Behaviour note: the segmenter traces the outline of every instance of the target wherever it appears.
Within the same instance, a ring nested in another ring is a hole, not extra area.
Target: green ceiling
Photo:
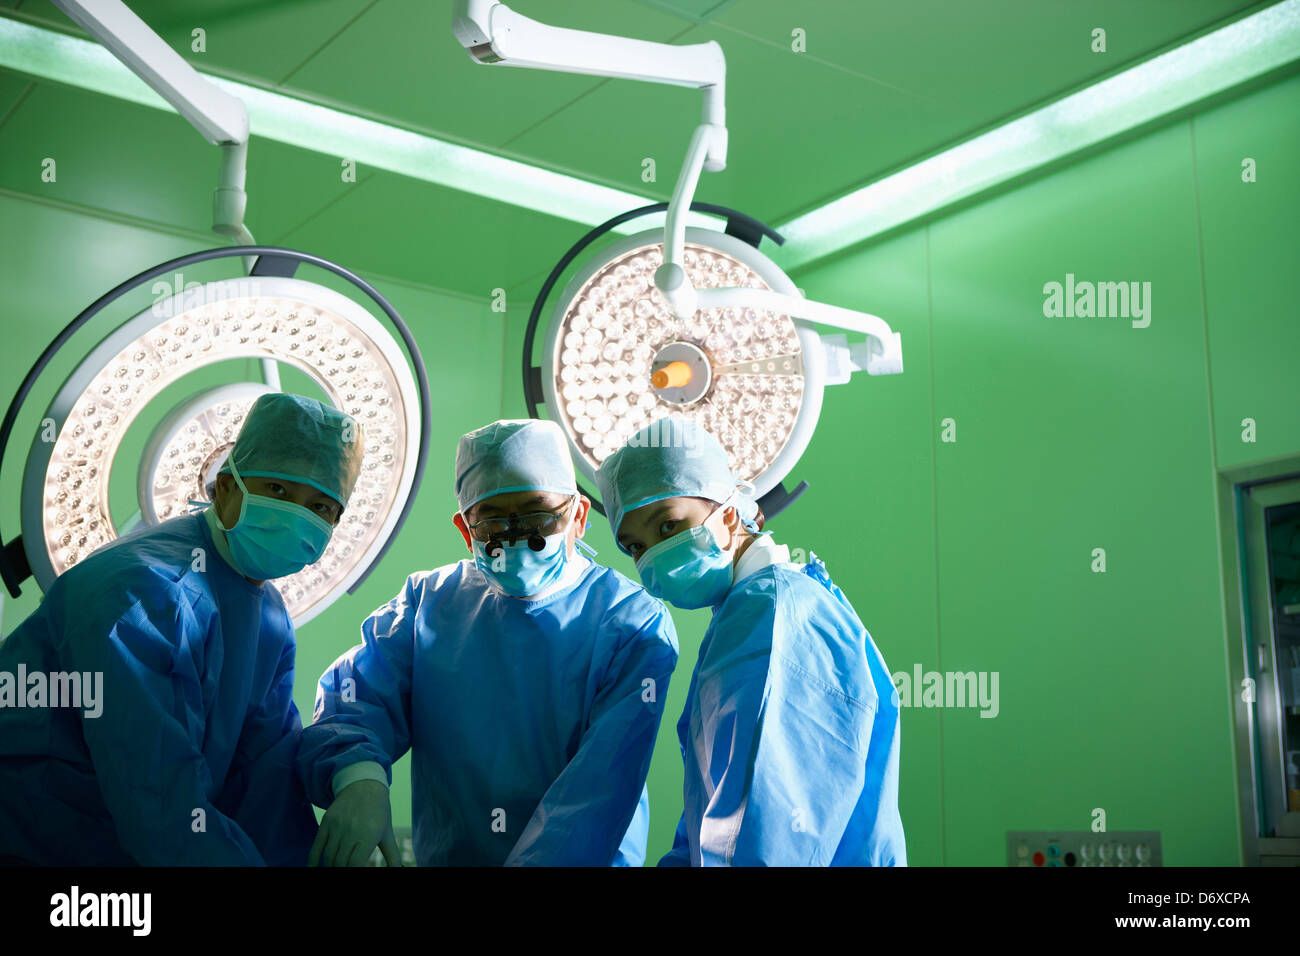
[[[728,57],[729,168],[704,176],[697,198],[729,205],[776,224],[1005,120],[1269,4],[1239,0],[907,0],[824,0],[800,4],[779,0],[516,0],[514,10],[546,23],[679,44],[717,40]],[[203,70],[661,200],[667,199],[701,106],[698,93],[677,88],[576,75],[476,66],[450,35],[451,0],[129,0],[129,5],[170,44]],[[499,286],[528,293],[585,226],[383,171],[360,168],[357,183],[342,183],[339,166],[346,142],[330,157],[253,137],[249,153],[247,223],[258,240],[304,248],[355,268],[479,296]],[[0,187],[202,235],[210,223],[218,153],[177,116],[0,71]],[[48,0],[0,0],[2,15],[59,31],[80,33]],[[39,164],[47,156],[58,160],[58,182],[42,183]],[[1107,53],[1091,53],[1090,33],[1097,26],[1107,30]],[[190,32],[198,26],[206,32],[206,53],[190,53]],[[644,157],[657,160],[658,183],[640,181]],[[806,31],[807,53],[791,52],[791,31]]]

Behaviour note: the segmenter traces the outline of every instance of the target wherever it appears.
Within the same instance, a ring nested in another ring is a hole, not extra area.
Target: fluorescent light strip
[[[587,181],[244,84],[205,74],[208,81],[242,100],[247,106],[252,134],[323,154],[344,157],[369,166],[590,226],[655,200]],[[174,109],[100,44],[0,17],[0,67],[172,113]],[[613,231],[625,234],[638,232],[663,219],[661,214],[627,222]],[[717,218],[692,213],[693,225],[716,228]]]
[[[788,242],[773,258],[786,270],[799,267],[1090,146],[1300,58],[1300,0],[1287,0],[1179,47],[833,201],[777,227]]]

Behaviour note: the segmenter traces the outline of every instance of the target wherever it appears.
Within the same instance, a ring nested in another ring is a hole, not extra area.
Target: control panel
[[[1007,865],[1029,867],[1126,866],[1162,866],[1160,831],[1125,831],[1095,832],[1086,831],[1007,831]]]

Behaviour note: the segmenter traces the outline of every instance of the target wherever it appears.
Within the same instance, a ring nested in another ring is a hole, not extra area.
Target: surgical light
[[[775,516],[808,487],[805,481],[788,493],[781,482],[807,446],[820,412],[823,385],[845,382],[853,370],[883,375],[902,373],[901,336],[878,316],[804,299],[789,278],[757,248],[763,235],[784,241],[769,228],[732,210],[692,201],[701,172],[725,169],[729,139],[725,118],[726,63],[721,47],[714,41],[681,46],[548,26],[517,13],[497,0],[456,0],[451,30],[472,61],[482,65],[575,72],[694,88],[701,92],[702,116],[693,133],[669,203],[649,206],[609,219],[575,244],[548,277],[531,314],[524,342],[524,393],[532,416],[541,400],[564,428],[581,471],[592,478],[598,465],[642,426],[673,415],[696,421],[724,446],[734,472],[754,485],[765,514]],[[544,366],[532,366],[534,337],[544,301],[565,268],[596,238],[642,215],[665,210],[664,228],[640,233],[616,243],[582,267],[562,295],[548,329]],[[726,232],[687,227],[691,211],[712,211],[728,218]],[[814,321],[865,334],[867,341],[849,344],[843,335],[820,336],[811,328]]]
[[[269,247],[235,247],[191,254],[138,275],[93,304],[53,343],[27,377],[0,430],[0,458],[23,400],[58,346],[110,302],[155,277],[210,258],[253,256],[268,273],[209,283],[162,298],[113,330],[77,366],[52,399],[25,465],[21,511],[25,568],[18,566],[9,547],[3,569],[12,594],[29,572],[45,590],[56,576],[140,521],[153,524],[184,513],[194,502],[203,503],[254,399],[273,388],[263,383],[232,383],[198,392],[162,418],[149,439],[135,479],[139,511],[119,527],[109,509],[109,483],[128,428],[163,391],[199,368],[236,358],[294,366],[308,376],[334,405],[361,423],[366,443],[360,476],[324,556],[301,572],[275,581],[296,624],[305,623],[347,589],[355,589],[381,557],[408,512],[427,454],[428,394],[422,360],[398,314],[368,284],[334,264],[303,253]],[[298,262],[310,262],[354,283],[375,301],[399,330],[416,369],[418,384],[393,336],[358,302],[326,287],[287,275]]]
[[[822,344],[786,314],[743,307],[700,309],[684,321],[675,317],[652,280],[663,259],[661,230],[651,230],[615,243],[578,272],[558,301],[544,347],[548,372],[542,380],[546,404],[565,429],[580,467],[590,478],[603,460],[643,426],[669,415],[692,420],[714,435],[728,453],[733,472],[754,484],[759,496],[772,491],[807,446],[821,405]],[[792,283],[761,252],[735,237],[713,231],[689,229],[684,264],[695,287],[738,286],[795,293]]]
[[[61,385],[39,427],[23,475],[21,538],[0,544],[0,576],[13,596],[30,574],[45,591],[59,574],[141,521],[152,525],[204,504],[256,396],[279,389],[279,365],[295,367],[312,379],[333,405],[360,423],[365,442],[360,473],[340,522],[321,560],[276,582],[296,623],[305,623],[346,589],[355,590],[379,561],[405,519],[422,476],[427,449],[430,408],[426,375],[418,348],[398,313],[367,282],[327,260],[292,250],[255,245],[244,223],[248,116],[243,102],[204,79],[120,0],[55,0],[56,4],[189,121],[221,154],[220,179],[213,196],[213,232],[246,245],[187,254],[137,275],[99,298],[55,337],[26,376],[0,427],[0,464],[20,410],[37,379],[72,336],[111,303],[154,278],[175,272],[177,293],[163,297],[109,333]],[[128,430],[151,402],[196,370],[231,359],[258,360],[264,383],[234,383],[198,392],[167,414],[150,437],[135,479],[139,510],[118,528],[109,507],[110,478]],[[405,344],[405,356],[389,332],[356,300],[293,276],[303,262],[333,273],[366,294],[387,316]],[[242,258],[245,274],[238,278],[180,288],[181,267],[231,257]]]

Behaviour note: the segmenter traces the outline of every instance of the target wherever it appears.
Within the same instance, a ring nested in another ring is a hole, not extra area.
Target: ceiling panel
[[[726,32],[774,47],[794,57],[807,56],[840,70],[846,96],[858,89],[850,80],[892,91],[902,100],[928,101],[949,114],[951,124],[935,147],[1093,81],[1217,22],[1269,4],[1251,0],[982,0],[977,5],[946,0],[909,0],[908,4],[831,0],[794,7],[779,0],[745,0],[721,13],[711,24],[724,32],[716,38],[727,48]],[[807,53],[790,54],[791,32],[797,26],[807,33]],[[1091,51],[1093,28],[1106,30],[1106,53]],[[905,162],[911,155],[899,150],[891,164]]]
[[[321,49],[376,0],[125,0],[128,6],[166,42],[199,69],[255,79],[259,85],[276,85]],[[84,32],[48,0],[26,0],[16,9],[21,18],[85,36]],[[192,30],[204,29],[206,51],[198,54],[192,50]]]
[[[643,5],[653,7],[680,16],[693,22],[705,22],[736,2],[738,0],[633,0]]]
[[[39,83],[0,129],[0,186],[199,233],[208,233],[212,223],[212,195],[218,180],[220,154],[180,117],[86,92]],[[245,221],[258,241],[267,241],[292,229],[354,185],[343,182],[339,159],[255,137],[250,142],[246,183],[249,198]],[[0,116],[11,90],[27,88],[26,79],[0,72]],[[46,157],[55,159],[57,179],[52,184],[41,181],[42,163]],[[61,122],[49,123],[50,116],[58,116]]]
[[[340,158],[300,149],[254,136],[250,142],[245,186],[248,200],[245,222],[258,241],[275,242],[321,210],[346,196],[358,183],[345,181]],[[357,180],[364,176],[364,170],[357,170]]]
[[[27,77],[0,71],[0,128],[4,124],[22,98],[33,85],[33,81]]]
[[[719,173],[701,173],[698,199],[725,204],[771,223],[804,204],[809,195],[820,195],[861,179],[867,169],[886,160],[903,143],[915,149],[941,135],[952,120],[949,111],[927,100],[901,96],[832,68],[710,26],[694,28],[683,41],[725,40],[728,54],[727,116],[729,139],[727,168]],[[701,95],[695,91],[626,82],[609,83],[515,142],[520,151],[552,164],[581,151],[584,167],[625,188],[650,190],[662,200],[670,196],[691,135],[700,120]],[[645,185],[640,183],[641,158],[656,158],[658,183]],[[622,123],[638,116],[642,119],[624,130]]]
[[[180,116],[142,108],[96,94],[39,84],[0,128],[0,186],[176,227],[203,230],[211,226],[211,190],[217,185],[218,154]],[[55,182],[42,181],[43,162],[54,159]]]
[[[587,230],[580,225],[386,172],[360,170],[363,179],[347,195],[280,239],[283,244],[329,257],[352,269],[364,269],[486,299],[496,287],[509,289],[539,270],[549,270],[565,249]]]
[[[547,166],[564,166],[583,178],[664,200],[670,196],[692,134],[701,119],[702,96],[699,92],[682,88],[652,85],[625,80],[610,80],[546,122],[530,130],[511,143],[515,150]],[[655,161],[656,182],[642,181],[643,161],[648,157]],[[705,174],[703,182],[711,187],[718,174]],[[629,117],[639,117],[639,122],[627,123]],[[512,78],[524,79],[516,73]]]

